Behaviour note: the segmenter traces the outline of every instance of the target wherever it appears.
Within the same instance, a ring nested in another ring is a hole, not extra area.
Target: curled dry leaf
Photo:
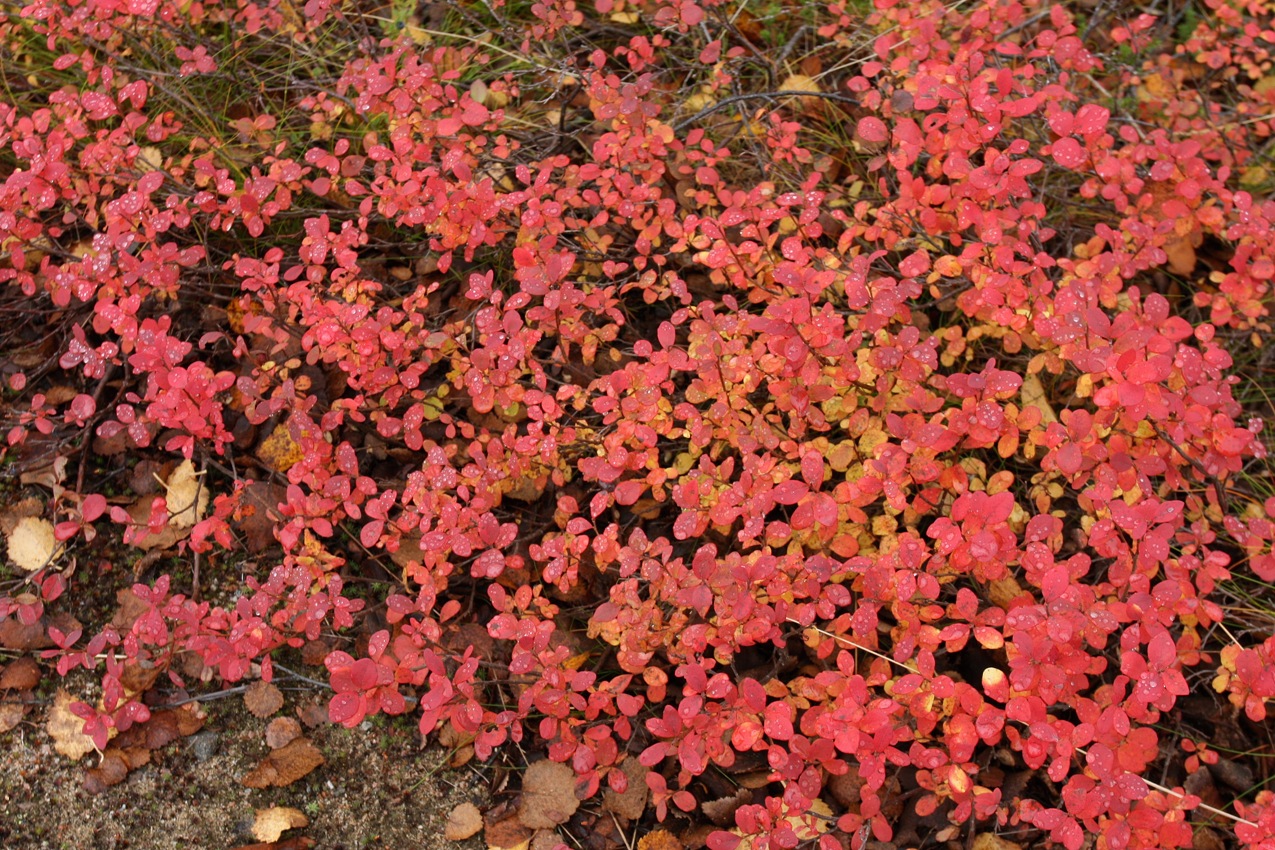
[[[232,850],[309,850],[315,846],[317,842],[313,838],[306,836],[298,836],[274,842],[264,842],[242,845]]]
[[[250,713],[259,718],[263,719],[276,713],[284,705],[284,699],[281,691],[274,684],[259,680],[247,687],[243,697],[245,705]]]
[[[241,779],[242,784],[250,788],[282,787],[289,785],[305,776],[324,763],[325,759],[315,745],[309,739],[299,738],[270,754],[252,771]]]
[[[79,761],[83,756],[96,749],[90,737],[83,732],[85,720],[71,712],[70,707],[76,701],[65,689],[59,689],[55,696],[53,705],[50,711],[46,726],[47,731],[54,741],[55,750],[73,761]]]
[[[21,657],[10,664],[0,672],[0,693],[0,709],[0,733],[6,732],[16,727],[25,714],[28,708],[22,701],[39,684],[40,678],[39,666],[32,657]]]
[[[98,766],[91,769],[86,773],[83,786],[87,792],[94,795],[103,793],[107,788],[122,783],[127,777],[130,768],[129,763],[122,752],[115,748],[109,748],[105,752],[101,761]]]
[[[580,805],[575,793],[575,773],[569,766],[543,759],[529,766],[523,781],[522,800],[519,811],[519,819],[523,825],[532,829],[550,829],[569,820]]]
[[[161,748],[177,740],[192,735],[203,727],[204,718],[197,705],[189,704],[173,709],[161,709],[153,711],[149,720],[144,723],[134,725],[119,735],[116,741],[117,745],[126,748],[137,747],[148,751]]]
[[[517,817],[508,817],[500,821],[486,824],[484,831],[484,838],[489,850],[528,850],[531,840],[535,834],[534,830],[523,825]]]
[[[170,475],[165,485],[166,492],[165,499],[169,514],[169,525],[176,529],[184,529],[192,527],[203,518],[207,510],[210,495],[202,474],[196,471],[192,462],[188,459],[182,462]]]
[[[289,829],[307,826],[309,822],[305,814],[295,808],[275,806],[267,809],[257,810],[251,834],[260,841],[268,843],[278,841],[282,834]]]
[[[150,751],[144,747],[133,746],[128,748],[111,747],[106,750],[98,766],[87,771],[83,785],[88,794],[101,794],[108,788],[124,781],[130,771],[150,763]]]
[[[62,553],[63,548],[56,538],[53,525],[45,519],[37,517],[23,517],[15,526],[9,536],[8,545],[8,552],[10,560],[19,567],[29,572],[39,570],[51,564]]]
[[[454,807],[449,814],[444,830],[444,836],[447,840],[458,841],[467,839],[478,833],[483,827],[483,820],[479,810],[473,803],[467,802]]]

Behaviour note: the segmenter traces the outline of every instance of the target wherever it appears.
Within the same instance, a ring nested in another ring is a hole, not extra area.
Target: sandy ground
[[[451,808],[464,801],[483,802],[485,785],[476,769],[434,770],[447,755],[438,749],[420,750],[411,720],[380,718],[353,730],[324,725],[307,733],[324,755],[327,763],[289,787],[251,790],[238,782],[270,751],[265,741],[266,722],[247,713],[237,698],[207,705],[210,714],[200,748],[190,738],[155,751],[150,764],[132,772],[124,782],[95,797],[82,788],[86,768],[97,756],[92,753],[77,766],[56,752],[42,725],[44,709],[33,711],[19,727],[0,736],[0,846],[6,850],[121,850],[132,847],[141,850],[229,850],[256,842],[251,833],[255,810],[275,806],[292,806],[309,816],[310,826],[285,834],[313,837],[316,850],[443,848],[465,846],[442,839],[442,827]],[[209,740],[216,740],[215,754],[210,755]]]

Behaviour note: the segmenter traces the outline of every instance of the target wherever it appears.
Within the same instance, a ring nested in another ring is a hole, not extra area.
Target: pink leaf
[[[1094,104],[1086,104],[1079,109],[1076,114],[1072,132],[1084,135],[1091,135],[1100,133],[1105,130],[1110,117],[1110,112],[1107,108]]]
[[[1051,152],[1054,159],[1058,164],[1068,168],[1077,168],[1085,162],[1087,156],[1079,142],[1071,138],[1063,138],[1053,144]]]

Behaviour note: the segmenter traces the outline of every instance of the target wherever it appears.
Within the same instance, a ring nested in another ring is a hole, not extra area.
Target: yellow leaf
[[[159,148],[151,146],[145,146],[140,149],[134,162],[135,166],[141,171],[146,172],[158,170],[162,167],[163,159],[163,155]]]
[[[15,526],[9,536],[8,545],[9,560],[30,573],[50,565],[63,551],[62,545],[56,540],[54,526],[45,519],[37,517],[24,517]]]
[[[1046,425],[1059,421],[1049,402],[1047,394],[1040,379],[1037,374],[1030,374],[1025,377],[1020,391],[1023,407],[1034,407],[1040,411],[1042,424]]]
[[[304,454],[300,445],[292,436],[291,419],[278,425],[262,443],[257,451],[257,456],[265,465],[278,472],[285,472],[303,459]]]
[[[70,705],[76,701],[65,689],[58,689],[45,728],[54,741],[54,747],[58,752],[74,761],[78,761],[96,748],[91,738],[83,732],[85,720],[70,711]]]
[[[950,255],[944,255],[934,262],[934,270],[944,277],[951,278],[960,276],[962,272],[962,268],[958,259]]]
[[[189,458],[176,468],[169,477],[165,485],[166,493],[165,500],[169,514],[169,525],[176,529],[190,528],[202,519],[207,510],[210,495],[201,474],[197,472]]]
[[[262,842],[268,843],[278,841],[282,833],[292,828],[305,827],[309,822],[305,814],[295,808],[275,806],[267,809],[257,810],[255,819],[252,829],[253,836]]]
[[[1009,606],[1022,592],[1022,588],[1014,576],[1010,575],[1003,578],[994,580],[988,583],[988,596],[990,601],[998,607],[1007,610]]]
[[[973,845],[973,850],[1022,850],[1022,845],[1010,841],[992,833],[981,833],[974,838]]]
[[[811,77],[800,74],[796,74],[790,76],[782,82],[778,90],[779,92],[817,92],[821,91],[818,82]]]

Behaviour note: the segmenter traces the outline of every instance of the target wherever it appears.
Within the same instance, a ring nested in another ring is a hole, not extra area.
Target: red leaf
[[[873,116],[865,116],[859,120],[856,126],[856,135],[861,141],[873,144],[880,144],[888,142],[890,136],[888,127],[881,119]]]

